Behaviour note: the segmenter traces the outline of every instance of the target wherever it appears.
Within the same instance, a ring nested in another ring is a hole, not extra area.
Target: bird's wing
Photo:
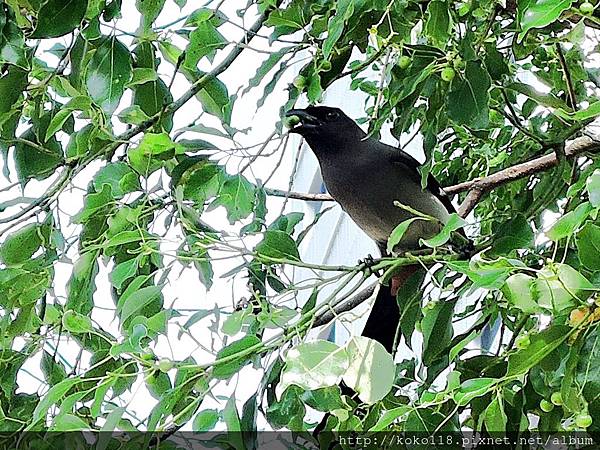
[[[418,169],[420,167],[420,163],[410,155],[402,150],[384,144],[386,153],[388,154],[392,164],[399,164],[409,169],[408,173],[416,182],[421,183],[421,175]],[[429,174],[427,180],[426,188],[440,201],[450,214],[457,211],[456,210],[450,199],[436,180],[433,175]]]

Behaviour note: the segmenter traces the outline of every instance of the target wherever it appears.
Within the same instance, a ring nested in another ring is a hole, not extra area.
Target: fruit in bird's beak
[[[291,115],[293,116],[285,117],[283,121],[285,126],[285,127],[290,129],[294,127],[299,124],[301,122],[299,117],[295,115]]]

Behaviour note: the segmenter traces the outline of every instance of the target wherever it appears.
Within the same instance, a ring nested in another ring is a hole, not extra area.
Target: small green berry
[[[436,306],[437,302],[435,301],[430,301],[425,305],[425,309],[428,310],[433,310]]]
[[[458,8],[458,13],[461,17],[467,14],[470,10],[470,4],[466,3],[462,3]]]
[[[331,62],[327,61],[323,61],[320,66],[321,70],[325,72],[331,70],[332,66]]]
[[[517,348],[522,350],[527,348],[530,344],[530,339],[528,335],[519,335],[516,340],[515,343]]]
[[[563,401],[562,396],[560,392],[553,392],[551,396],[551,401],[554,405],[559,406],[563,405]]]
[[[585,15],[591,15],[594,11],[594,5],[589,2],[586,1],[579,6],[580,12]]]
[[[581,413],[576,416],[575,421],[577,427],[582,428],[587,428],[591,425],[593,420],[591,416],[589,414],[585,413]]]
[[[441,77],[443,81],[448,82],[452,81],[455,77],[456,73],[454,69],[451,67],[445,67],[441,72]]]
[[[553,404],[545,399],[542,399],[540,402],[540,409],[545,412],[547,413],[552,411],[554,408],[554,404]]]
[[[410,57],[406,55],[404,55],[399,58],[398,65],[400,68],[401,69],[405,69],[409,67],[412,61]]]
[[[283,120],[284,126],[287,128],[292,128],[301,122],[299,117],[294,115],[294,116],[285,117]]]
[[[300,75],[298,75],[293,81],[293,85],[299,89],[301,89],[305,87],[307,82],[306,78],[304,76]]]
[[[457,56],[453,61],[453,65],[454,69],[459,70],[464,69],[465,67],[465,63],[460,56]]]

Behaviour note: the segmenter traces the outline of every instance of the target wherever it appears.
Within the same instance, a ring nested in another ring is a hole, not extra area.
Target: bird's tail
[[[397,293],[405,289],[418,289],[423,278],[417,278],[416,273],[426,271],[419,265],[404,267],[391,278],[389,286],[381,285],[361,336],[376,340],[384,346],[388,352],[392,353],[401,333],[399,326],[401,313],[397,298],[420,298],[420,296],[414,296],[412,292],[397,297]],[[317,438],[326,427],[331,414],[327,413],[312,434]],[[343,395],[353,396],[354,391],[342,383],[340,387]],[[417,284],[406,282],[413,276]],[[420,304],[412,306],[420,308]],[[403,306],[410,308],[411,304]]]
[[[388,352],[392,353],[394,349],[394,344],[400,331],[399,324],[401,315],[399,306],[397,300],[397,292],[403,288],[407,280],[417,272],[423,269],[418,265],[412,266],[405,266],[391,278],[389,286],[381,285],[363,331],[362,336],[376,340],[384,346]]]

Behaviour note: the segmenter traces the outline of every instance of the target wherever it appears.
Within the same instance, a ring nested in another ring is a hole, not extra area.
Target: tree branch
[[[558,160],[554,152],[501,170],[484,178],[479,178],[443,188],[448,195],[454,195],[468,190],[467,196],[459,208],[459,214],[464,217],[470,212],[485,193],[500,186],[537,173],[550,169],[558,164]],[[574,139],[565,149],[565,157],[572,158],[584,152],[596,152],[600,150],[600,142],[588,136],[584,136]],[[304,193],[267,188],[266,191],[269,195],[309,201],[331,201],[335,200],[328,194]]]

